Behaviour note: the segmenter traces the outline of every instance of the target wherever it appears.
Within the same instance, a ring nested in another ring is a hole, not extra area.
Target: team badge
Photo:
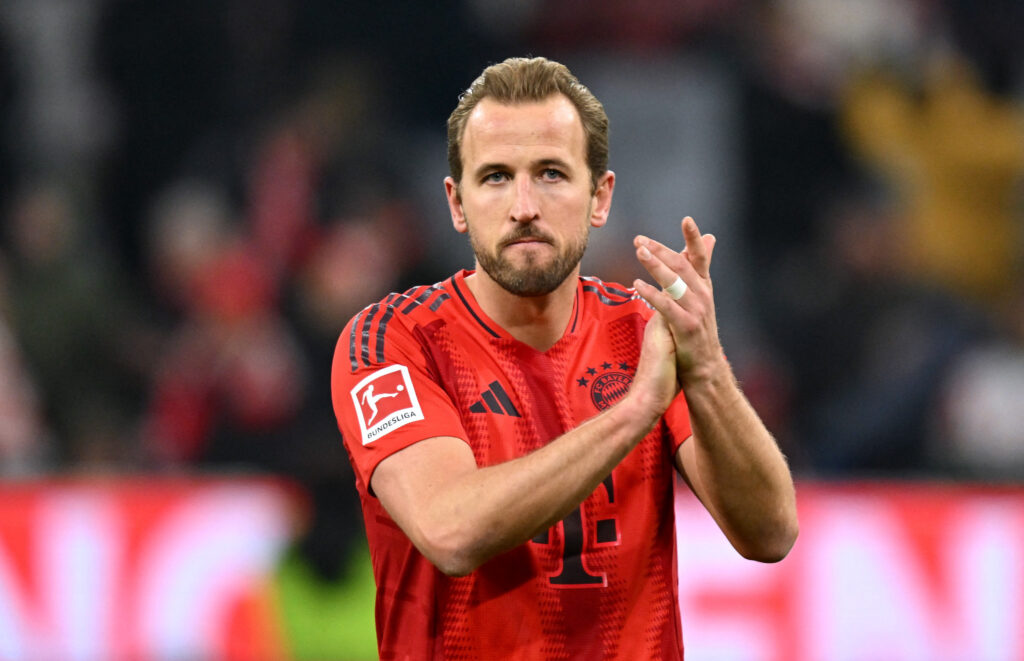
[[[407,424],[424,418],[406,366],[402,365],[394,365],[378,371],[363,379],[350,392],[359,421],[362,434],[362,444],[366,445]]]
[[[588,367],[584,375],[577,379],[577,386],[582,387],[589,387],[590,399],[598,410],[606,410],[626,394],[633,379],[632,371],[634,367],[625,362],[613,364],[605,361],[597,367]]]

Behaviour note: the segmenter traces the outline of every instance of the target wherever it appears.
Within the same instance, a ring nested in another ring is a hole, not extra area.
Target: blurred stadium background
[[[564,61],[606,104],[612,123],[611,166],[620,178],[611,222],[593,236],[584,271],[627,282],[638,274],[627,242],[638,231],[678,244],[678,218],[689,213],[720,238],[713,269],[724,344],[747,391],[789,457],[799,481],[802,534],[792,555],[778,566],[756,566],[738,560],[690,497],[679,495],[680,586],[687,657],[697,661],[987,661],[1024,659],[1024,142],[1024,4],[1013,0],[439,0],[435,2],[290,0],[0,0],[0,661],[374,659],[373,588],[355,491],[330,407],[329,374],[334,341],[349,316],[387,292],[438,280],[472,262],[463,240],[450,229],[440,181],[446,173],[443,124],[459,93],[485,65],[511,55],[540,54]]]

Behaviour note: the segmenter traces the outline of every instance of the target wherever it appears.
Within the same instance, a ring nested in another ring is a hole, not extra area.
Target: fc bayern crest
[[[590,388],[590,399],[598,410],[606,410],[626,394],[633,379],[633,375],[629,364],[621,362],[614,365],[605,361],[596,368],[587,368],[585,375],[577,379],[577,386]]]

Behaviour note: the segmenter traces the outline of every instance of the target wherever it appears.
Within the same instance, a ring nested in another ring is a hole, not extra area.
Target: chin
[[[572,272],[572,268],[567,272],[556,264],[545,267],[534,266],[527,269],[499,269],[494,273],[488,273],[498,284],[511,293],[526,297],[537,297],[549,294],[558,288]]]
[[[493,280],[509,293],[524,297],[539,297],[552,293],[568,278],[572,276],[582,257],[587,242],[582,241],[572,249],[560,252],[557,247],[550,244],[542,244],[554,249],[551,251],[532,250],[516,251],[510,255],[501,250],[497,253],[484,253],[476,252],[477,264]]]

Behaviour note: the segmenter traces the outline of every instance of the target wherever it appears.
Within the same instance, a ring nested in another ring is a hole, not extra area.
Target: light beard
[[[546,265],[538,264],[536,259],[531,253],[525,256],[526,264],[521,267],[514,266],[510,260],[502,256],[502,250],[513,242],[528,238],[535,238],[551,242],[550,238],[533,230],[530,225],[521,225],[519,229],[500,243],[495,251],[490,251],[478,242],[471,228],[472,224],[466,223],[469,227],[469,238],[478,265],[493,280],[510,293],[525,297],[535,297],[547,295],[559,287],[574,271],[579,264],[586,250],[589,234],[588,229],[566,245],[565,249],[560,251],[552,261]]]

